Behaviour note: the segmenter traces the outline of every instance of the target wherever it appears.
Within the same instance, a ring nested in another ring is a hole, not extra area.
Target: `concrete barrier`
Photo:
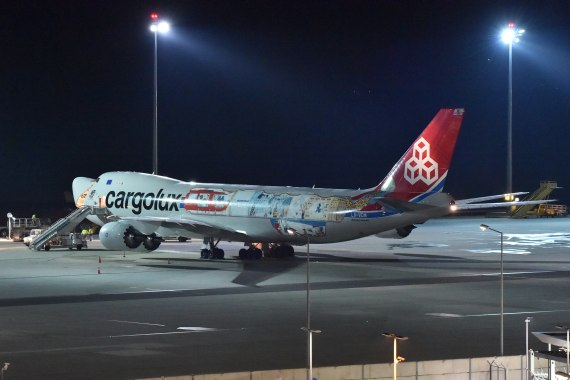
[[[474,358],[462,359],[426,361],[418,362],[404,362],[397,365],[398,380],[502,380],[506,379],[513,380],[524,379],[524,369],[525,355],[518,356]],[[393,364],[388,362],[383,364],[371,364],[331,367],[319,367],[313,368],[313,377],[319,380],[389,380],[393,378]],[[140,379],[138,380],[306,380],[306,368],[288,369],[231,373],[208,374]]]

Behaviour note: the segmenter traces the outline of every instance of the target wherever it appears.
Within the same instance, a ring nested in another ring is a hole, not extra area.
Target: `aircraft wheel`
[[[83,245],[82,244],[78,244],[76,248],[79,252],[83,247]]]
[[[290,257],[294,256],[294,247],[290,245],[284,245],[285,255],[286,256]]]
[[[206,259],[209,258],[210,254],[210,250],[206,249],[202,249],[201,252],[201,257],[202,259]]]
[[[46,244],[44,247],[45,251],[49,251],[51,247],[49,247],[51,246]]]
[[[188,240],[188,238],[180,236],[178,238],[179,243],[180,242],[187,242]]]
[[[215,259],[224,259],[224,252],[223,250],[218,248],[214,248],[212,255],[212,258]]]
[[[247,250],[244,248],[243,248],[239,250],[239,257],[242,261],[243,260],[247,259]]]
[[[261,259],[262,257],[262,251],[259,249],[255,248],[253,252],[252,259],[257,260]]]

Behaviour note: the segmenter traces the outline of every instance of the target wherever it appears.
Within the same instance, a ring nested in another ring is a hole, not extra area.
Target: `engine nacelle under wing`
[[[382,238],[401,239],[406,237],[409,236],[413,229],[417,228],[416,227],[415,225],[409,225],[407,226],[394,229],[375,234],[376,237]]]
[[[149,252],[157,249],[160,245],[162,239],[154,234],[148,235],[142,233],[132,226],[131,224],[123,222],[111,222],[104,225],[99,232],[99,237],[101,242],[104,247],[110,250],[117,250],[121,251],[126,250],[144,252]]]

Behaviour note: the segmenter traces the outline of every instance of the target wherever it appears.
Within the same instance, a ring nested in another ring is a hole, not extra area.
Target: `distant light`
[[[158,14],[156,13],[152,13],[150,16],[152,20],[157,20],[158,18]]]
[[[504,200],[508,202],[514,201],[515,199],[515,198],[514,194],[505,194],[504,196]]]

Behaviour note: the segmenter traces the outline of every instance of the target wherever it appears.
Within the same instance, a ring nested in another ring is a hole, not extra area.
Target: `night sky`
[[[154,36],[148,29],[152,10],[171,22],[171,34],[158,37],[159,174],[181,179],[209,182],[349,188],[366,188],[379,182],[441,107],[466,107],[466,114],[445,190],[460,198],[502,193],[506,189],[508,49],[498,38],[501,27],[511,20],[528,31],[521,42],[513,48],[513,190],[533,191],[541,180],[557,180],[560,186],[569,188],[570,54],[570,1],[555,1],[236,1],[6,1],[0,5],[1,56],[0,61],[0,155],[1,159],[0,216],[9,211],[23,217],[32,212],[48,214],[65,207],[64,191],[69,191],[74,176],[94,177],[111,170],[152,172],[153,74]],[[554,196],[569,202],[568,189],[561,189]]]

